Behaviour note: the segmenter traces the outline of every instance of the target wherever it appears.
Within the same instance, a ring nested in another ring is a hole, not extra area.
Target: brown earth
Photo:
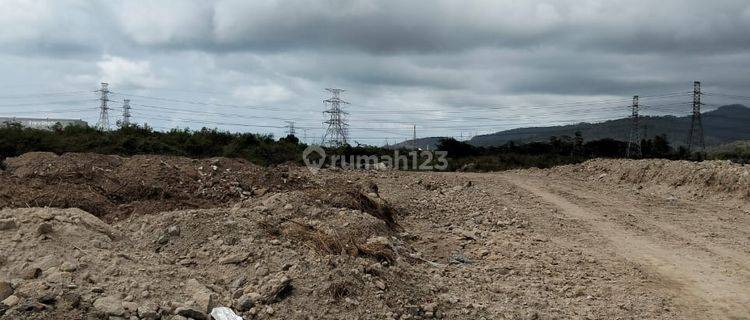
[[[225,206],[258,193],[297,189],[303,187],[305,182],[302,178],[290,173],[287,167],[280,166],[268,171],[241,159],[214,158],[201,160],[167,156],[144,156],[124,157],[94,154],[68,153],[60,156],[45,152],[34,152],[5,160],[6,170],[0,174],[3,183],[0,187],[0,207],[42,207],[79,208],[110,221],[114,218],[188,208],[209,208]]]
[[[76,201],[88,200],[73,186],[89,186],[106,200],[82,204],[113,203],[97,211],[109,224],[82,210],[45,208],[4,209],[0,213],[0,292],[5,280],[12,298],[3,319],[151,319],[183,319],[172,314],[193,311],[205,314],[211,305],[227,306],[250,319],[750,319],[750,205],[747,201],[747,167],[722,162],[692,163],[647,160],[637,161],[601,160],[546,170],[524,170],[490,174],[344,171],[326,170],[314,175],[301,168],[258,168],[238,160],[220,159],[215,171],[217,189],[207,188],[193,177],[175,177],[216,161],[157,157],[112,158],[94,155],[66,155],[59,157],[35,154],[57,168],[62,158],[74,159],[78,169],[50,169],[33,161],[20,165],[11,161],[0,179],[22,185],[34,182],[40,202],[57,195],[53,206],[75,207]],[[160,212],[162,198],[150,198],[150,193],[129,192],[127,200],[112,200],[111,186],[137,184],[124,176],[134,171],[155,176],[139,180],[171,195],[164,198],[187,210]],[[11,189],[1,187],[3,207],[23,207]],[[153,210],[121,210],[121,206],[148,200],[157,204]],[[249,193],[232,195],[235,180]],[[108,171],[87,170],[95,164],[108,163]],[[118,168],[139,158],[129,170]],[[206,202],[187,202],[192,196]]]

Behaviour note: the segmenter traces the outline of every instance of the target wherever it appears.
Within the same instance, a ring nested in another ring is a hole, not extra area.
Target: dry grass
[[[345,281],[331,282],[325,290],[325,292],[328,294],[334,299],[337,300],[350,296],[354,293],[354,286],[351,282],[343,280]]]

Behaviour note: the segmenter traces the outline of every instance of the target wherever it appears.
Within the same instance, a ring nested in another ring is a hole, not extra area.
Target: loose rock
[[[112,296],[109,296],[96,299],[93,305],[96,310],[110,316],[123,316],[125,313],[125,311],[121,300],[116,297]]]
[[[175,314],[185,317],[197,320],[207,320],[208,318],[207,314],[195,308],[189,307],[180,307],[175,310]]]
[[[11,283],[2,281],[4,282],[0,282],[0,301],[1,301],[12,295],[14,292],[14,290],[11,284]]]

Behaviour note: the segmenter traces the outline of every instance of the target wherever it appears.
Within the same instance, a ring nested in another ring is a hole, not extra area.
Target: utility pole
[[[286,129],[287,127],[287,136],[291,135],[292,136],[296,136],[295,127],[295,122],[293,121],[285,121],[287,124]]]
[[[104,131],[110,131],[110,126],[108,114],[109,106],[108,108],[107,102],[109,101],[108,96],[109,92],[108,87],[108,83],[102,82],[100,90],[97,90],[101,93],[100,100],[100,112],[99,119],[97,123],[97,129]]]
[[[328,99],[323,101],[330,106],[324,113],[329,114],[329,119],[322,123],[328,125],[327,129],[323,136],[322,143],[331,147],[340,147],[347,144],[348,134],[348,125],[345,117],[349,114],[341,109],[341,104],[349,104],[340,98],[340,94],[346,90],[334,88],[325,89],[333,95]]]
[[[626,154],[626,158],[639,158],[642,156],[640,131],[639,124],[639,96],[637,95],[633,97],[632,110],[631,121],[632,119],[632,124],[630,132],[629,137]]]
[[[705,146],[702,122],[701,117],[701,104],[702,106],[701,98],[702,94],[701,89],[701,82],[695,80],[694,84],[693,99],[693,105],[692,109],[693,111],[690,130],[688,136],[688,152],[692,151],[695,146],[699,147],[701,151],[705,150]]]
[[[121,127],[126,127],[130,125],[131,114],[130,112],[131,108],[130,103],[130,99],[124,99],[123,106],[123,111],[122,118]]]

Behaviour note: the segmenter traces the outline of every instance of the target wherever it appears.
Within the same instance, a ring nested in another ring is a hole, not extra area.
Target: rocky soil
[[[140,156],[129,158],[82,154],[53,155],[36,153],[9,160],[0,176],[0,272],[0,319],[207,319],[212,307],[227,306],[245,319],[749,319],[750,220],[741,186],[721,186],[728,176],[743,174],[744,167],[717,165],[709,188],[699,189],[704,180],[684,177],[678,186],[663,172],[675,163],[598,160],[577,166],[490,174],[351,171],[323,170],[316,175],[297,167],[259,168],[240,160]],[[623,167],[655,173],[637,179]],[[619,169],[605,169],[609,161]]]

